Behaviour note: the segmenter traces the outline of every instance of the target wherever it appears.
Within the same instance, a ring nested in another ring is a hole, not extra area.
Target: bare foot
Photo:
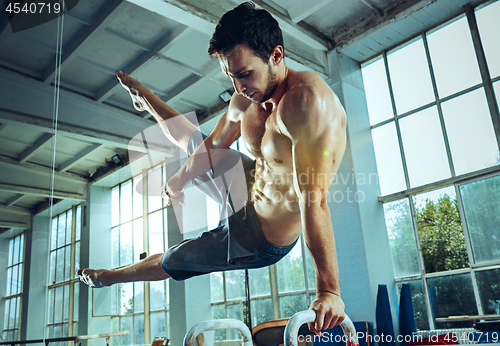
[[[107,270],[96,270],[85,268],[87,269],[80,269],[76,272],[82,282],[86,284],[92,288],[101,288],[106,286],[110,286],[112,284],[105,280],[106,272],[110,272]]]
[[[144,98],[143,91],[147,89],[143,84],[126,74],[121,71],[117,71],[116,75],[120,83],[129,93],[132,99],[135,110],[136,109],[139,111],[150,111],[150,106],[148,101]]]

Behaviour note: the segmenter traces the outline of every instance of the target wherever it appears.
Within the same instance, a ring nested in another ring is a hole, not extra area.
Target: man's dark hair
[[[239,44],[246,42],[255,54],[267,63],[268,60],[274,48],[278,45],[283,46],[283,37],[277,21],[272,17],[270,13],[262,9],[256,9],[254,4],[250,2],[245,2],[224,14],[217,25],[214,33],[210,41],[208,52],[211,57],[226,53]]]

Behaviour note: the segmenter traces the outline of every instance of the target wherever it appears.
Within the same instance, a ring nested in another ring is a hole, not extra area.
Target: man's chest
[[[292,153],[291,142],[289,138],[282,134],[278,126],[277,115],[275,111],[270,112],[263,109],[246,113],[242,118],[241,127],[242,136],[249,151],[257,158],[263,159],[272,165],[286,165],[292,162]]]

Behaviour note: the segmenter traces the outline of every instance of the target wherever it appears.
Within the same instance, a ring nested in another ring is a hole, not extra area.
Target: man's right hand
[[[185,204],[184,203],[184,194],[182,190],[178,191],[173,191],[171,187],[169,186],[169,182],[167,182],[162,188],[162,198],[166,200],[167,206],[171,207],[172,206],[177,203],[181,205]]]
[[[145,92],[150,90],[141,83],[130,76],[126,74],[121,71],[117,71],[116,75],[120,83],[129,93],[132,99],[133,103],[135,109],[139,111],[146,111],[151,112],[152,108],[145,96]]]

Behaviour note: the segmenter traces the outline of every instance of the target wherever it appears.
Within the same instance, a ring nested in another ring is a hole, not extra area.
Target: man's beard
[[[253,103],[259,104],[263,103],[268,100],[269,100],[276,90],[278,86],[278,84],[276,74],[272,74],[272,70],[270,65],[268,65],[268,74],[267,85],[264,93],[262,97],[257,100],[252,100]]]

